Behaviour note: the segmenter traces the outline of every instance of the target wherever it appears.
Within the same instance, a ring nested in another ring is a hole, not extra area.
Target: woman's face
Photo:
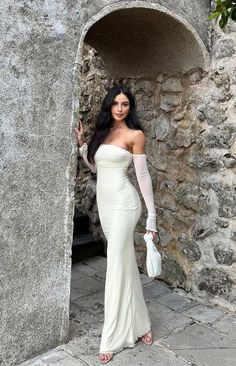
[[[112,118],[116,121],[119,122],[123,121],[127,116],[129,112],[130,106],[129,99],[122,93],[121,93],[117,95],[116,96],[113,101],[111,109]]]

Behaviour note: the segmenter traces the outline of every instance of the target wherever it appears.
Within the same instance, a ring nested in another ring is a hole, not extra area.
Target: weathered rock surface
[[[198,273],[198,286],[200,290],[201,291],[205,290],[205,291],[209,292],[213,295],[216,295],[221,297],[227,300],[229,296],[229,294],[233,285],[233,281],[230,277],[225,270],[214,268],[205,267],[200,271]]]

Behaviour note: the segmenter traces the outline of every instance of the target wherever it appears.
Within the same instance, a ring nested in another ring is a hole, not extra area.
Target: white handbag
[[[153,241],[153,237],[151,232],[147,233],[143,236],[146,243],[147,250],[146,261],[147,272],[149,277],[155,277],[161,274],[161,268],[162,260],[161,255],[157,249]]]

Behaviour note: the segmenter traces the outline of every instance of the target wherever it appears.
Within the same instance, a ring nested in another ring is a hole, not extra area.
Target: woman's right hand
[[[79,122],[78,127],[74,128],[74,130],[77,136],[78,141],[80,146],[82,146],[84,142],[83,139],[84,129],[81,121],[79,119]]]

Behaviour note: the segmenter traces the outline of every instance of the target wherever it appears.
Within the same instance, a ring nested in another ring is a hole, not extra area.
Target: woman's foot
[[[99,357],[101,363],[106,363],[110,361],[113,357],[113,353],[101,353],[100,352]]]
[[[149,345],[151,345],[153,342],[152,332],[150,330],[149,332],[145,334],[145,335],[141,337],[141,341],[146,344]]]

